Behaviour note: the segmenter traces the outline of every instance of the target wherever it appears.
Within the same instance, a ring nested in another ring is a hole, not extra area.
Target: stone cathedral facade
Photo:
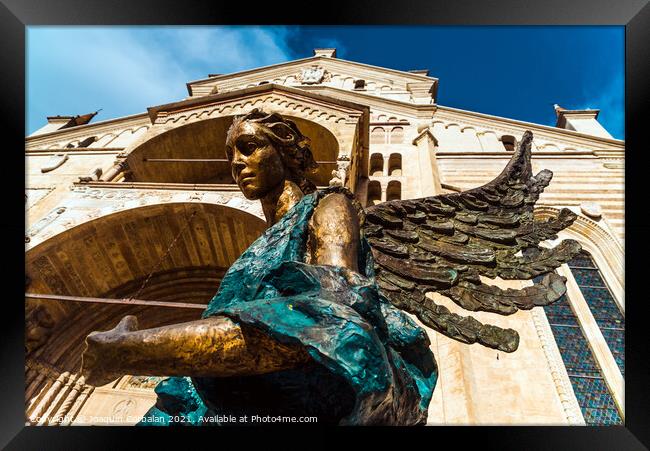
[[[260,202],[247,201],[232,180],[224,151],[225,136],[234,116],[259,108],[289,116],[313,142],[313,152],[320,167],[314,179],[317,185],[343,184],[351,189],[363,205],[465,190],[487,183],[503,169],[525,129],[534,132],[533,170],[550,169],[555,175],[539,202],[536,214],[543,218],[567,206],[580,216],[560,237],[578,240],[586,252],[557,271],[567,277],[567,293],[560,303],[506,316],[476,312],[477,319],[521,332],[520,348],[512,354],[454,341],[430,330],[431,346],[441,372],[429,410],[429,424],[508,424],[551,425],[612,424],[624,422],[624,289],[623,266],[624,220],[624,142],[613,138],[597,121],[598,110],[567,110],[556,105],[557,126],[541,125],[438,105],[438,80],[423,70],[401,71],[338,59],[334,49],[316,49],[313,57],[227,75],[214,75],[187,83],[188,97],[162,105],[149,106],[140,114],[95,122],[92,115],[48,117],[46,125],[26,138],[26,401],[27,424],[134,424],[155,401],[153,389],[159,378],[125,375],[102,387],[87,386],[79,374],[84,338],[90,331],[111,329],[125,314],[136,314],[142,328],[198,319],[229,266],[265,228]],[[462,315],[455,303],[438,296],[437,302]],[[494,280],[489,283],[520,288],[520,282]]]

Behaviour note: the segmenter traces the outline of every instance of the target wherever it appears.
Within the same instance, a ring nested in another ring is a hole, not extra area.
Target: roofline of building
[[[185,83],[189,94],[192,95],[191,86],[195,84],[203,84],[211,81],[231,78],[274,68],[278,68],[283,66],[298,65],[310,61],[333,60],[372,69],[401,75],[424,81],[432,81],[437,86],[439,79],[431,76],[413,73],[411,72],[377,66],[367,64],[338,58],[334,58],[322,56],[311,56],[313,57],[304,58],[246,70],[196,80]]]
[[[430,109],[434,110],[438,109],[444,111],[455,112],[471,116],[505,122],[524,127],[533,127],[555,133],[564,134],[574,137],[579,137],[608,143],[618,145],[624,145],[625,140],[620,140],[613,138],[607,138],[586,134],[571,130],[561,128],[503,117],[445,106],[437,104],[415,104],[365,93],[361,91],[351,91],[329,86],[317,85],[311,85],[306,90],[317,89],[343,92],[349,95],[375,99],[384,102],[414,109],[425,110]]]
[[[429,110],[434,111],[437,109],[438,105],[434,103],[424,104],[411,103],[385,97],[368,94],[363,91],[352,91],[335,87],[323,85],[308,85],[298,88],[303,91],[312,91],[321,90],[325,91],[329,90],[368,99],[378,100],[386,103],[418,110]]]
[[[439,110],[461,113],[482,118],[508,122],[520,126],[531,126],[555,133],[566,134],[573,137],[579,137],[597,141],[601,141],[609,144],[624,145],[625,141],[613,138],[608,138],[586,134],[572,130],[565,129],[547,125],[540,124],[524,121],[492,115],[484,113],[475,112],[446,106],[438,105]]]
[[[36,141],[41,139],[84,129],[91,129],[114,123],[136,119],[148,116],[153,124],[155,117],[151,114],[165,108],[172,108],[176,106],[185,106],[196,105],[204,102],[225,99],[239,96],[244,93],[251,93],[269,91],[273,90],[306,96],[358,110],[369,107],[362,103],[352,102],[334,97],[325,94],[310,92],[313,88],[325,91],[343,92],[349,95],[366,99],[371,98],[378,101],[418,110],[437,109],[454,113],[458,113],[474,117],[504,122],[523,127],[532,127],[554,133],[621,146],[625,146],[625,140],[601,137],[561,128],[471,111],[435,104],[418,104],[366,94],[362,92],[350,91],[328,86],[314,86],[309,89],[289,87],[270,83],[263,85],[178,101],[147,108],[147,112],[71,127],[33,136],[26,136],[26,142]]]
[[[368,106],[363,104],[352,102],[318,93],[310,92],[307,90],[270,83],[221,93],[187,99],[175,102],[159,105],[147,108],[150,119],[153,124],[158,113],[163,110],[171,110],[214,102],[215,101],[241,97],[242,95],[251,94],[259,94],[272,91],[288,93],[318,100],[331,104],[335,104],[347,108],[359,111],[369,110]]]
[[[55,135],[59,133],[63,134],[63,133],[81,130],[86,128],[90,128],[101,127],[101,126],[122,121],[126,121],[143,117],[143,118],[147,116],[147,112],[143,112],[130,115],[124,116],[91,123],[59,129],[53,131],[32,136],[30,135],[26,136],[26,141],[37,140],[46,137],[50,137]]]
[[[556,109],[557,120],[556,121],[556,127],[564,128],[566,124],[567,120],[567,116],[575,116],[579,117],[582,116],[592,117],[597,120],[598,116],[600,112],[600,109],[592,109],[570,110],[562,109],[560,110]]]

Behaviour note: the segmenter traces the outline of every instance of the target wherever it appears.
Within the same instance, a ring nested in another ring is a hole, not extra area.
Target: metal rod
[[[143,158],[143,162],[226,162],[230,161],[226,159],[204,159],[196,158],[198,159],[186,158]],[[336,161],[317,161],[318,164],[336,164]]]
[[[148,162],[228,162],[228,159],[200,159],[178,158],[143,158],[143,161]]]
[[[26,293],[25,298],[54,301],[73,302],[79,302],[103,304],[136,305],[158,307],[205,309],[206,305],[202,304],[198,304],[177,302],[166,302],[135,299],[130,300],[126,299],[120,299],[100,298],[44,294]]]

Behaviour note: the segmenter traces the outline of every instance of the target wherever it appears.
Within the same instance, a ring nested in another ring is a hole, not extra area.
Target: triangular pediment
[[[234,117],[245,114],[256,108],[264,111],[277,113],[293,121],[311,142],[310,147],[319,167],[310,177],[318,186],[327,186],[337,165],[337,157],[344,157],[349,161],[364,161],[368,143],[368,133],[370,110],[368,106],[342,99],[304,90],[272,84],[258,86],[187,99],[181,101],[148,108],[149,116],[153,125],[151,133],[131,149],[127,161],[132,172],[139,180],[159,182],[175,177],[174,183],[227,183],[210,181],[215,172],[206,166],[201,174],[197,165],[189,167],[183,159],[208,160],[213,164],[222,164],[222,174],[230,174],[223,147],[226,140],[226,133]],[[149,163],[162,160],[176,162],[180,158],[172,173],[164,173]]]
[[[205,79],[189,82],[187,86],[191,97],[197,97],[257,86],[268,83],[297,88],[318,86],[333,87],[391,99],[419,103],[435,103],[438,80],[423,74],[422,71],[409,72],[374,66],[330,57],[316,56],[313,57],[226,75],[216,75]]]
[[[369,110],[367,105],[323,94],[286,86],[268,83],[257,86],[237,89],[220,93],[214,93],[198,97],[192,97],[181,101],[155,106],[148,108],[148,113],[152,123],[155,123],[159,116],[186,116],[195,115],[201,111],[211,111],[209,107],[217,107],[217,105],[226,105],[235,103],[238,107],[245,109],[246,104],[255,105],[262,100],[262,103],[273,96],[277,98],[283,98],[285,102],[298,101],[302,109],[310,108],[333,112],[341,119],[350,114],[357,116],[368,116]]]

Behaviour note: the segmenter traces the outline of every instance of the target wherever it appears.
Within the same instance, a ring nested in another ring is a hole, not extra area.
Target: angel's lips
[[[252,182],[255,178],[255,175],[253,174],[247,174],[242,177],[241,174],[238,178],[238,184],[243,184]]]

